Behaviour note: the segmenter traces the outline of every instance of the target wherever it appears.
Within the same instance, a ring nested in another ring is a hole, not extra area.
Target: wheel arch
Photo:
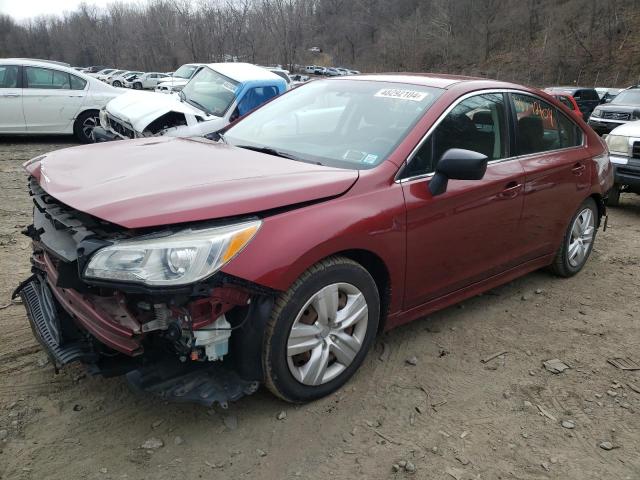
[[[392,294],[391,277],[387,266],[380,256],[371,251],[364,249],[351,249],[337,252],[330,256],[342,256],[350,259],[356,262],[366,269],[375,281],[380,297],[380,318],[378,328],[379,332],[383,331],[388,313]]]
[[[88,112],[95,112],[99,114],[100,110],[100,108],[95,106],[87,106],[81,108],[76,115],[74,119],[74,124],[80,116]]]

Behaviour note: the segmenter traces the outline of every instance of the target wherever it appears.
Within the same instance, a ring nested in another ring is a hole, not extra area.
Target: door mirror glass
[[[434,176],[429,183],[429,190],[433,196],[439,195],[445,192],[449,179],[464,180],[479,180],[483,178],[487,168],[488,157],[481,153],[469,150],[453,148],[446,151],[439,160],[436,167]]]

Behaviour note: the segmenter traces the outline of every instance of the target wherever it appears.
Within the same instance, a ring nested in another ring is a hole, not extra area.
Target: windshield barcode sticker
[[[428,94],[426,92],[422,92],[413,90],[403,89],[397,89],[387,88],[379,91],[373,96],[377,97],[388,98],[392,98],[412,101],[419,102],[426,98]]]

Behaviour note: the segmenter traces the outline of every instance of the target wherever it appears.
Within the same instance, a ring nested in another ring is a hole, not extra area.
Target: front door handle
[[[586,166],[580,162],[579,162],[575,164],[572,169],[572,173],[577,176],[580,176],[586,170]]]
[[[19,97],[19,94],[17,93],[6,93],[1,96],[5,97]]]
[[[514,181],[508,183],[505,187],[498,195],[499,199],[512,199],[516,197],[519,193],[522,188],[522,184]]]

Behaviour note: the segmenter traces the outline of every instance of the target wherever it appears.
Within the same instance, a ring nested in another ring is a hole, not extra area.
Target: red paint
[[[205,139],[155,138],[113,142],[76,147],[49,153],[39,166],[40,184],[44,190],[62,203],[107,221],[129,228],[137,228],[196,221],[247,214],[343,194],[357,180],[359,172],[303,163],[217,143]]]
[[[430,177],[399,183],[394,181],[400,167],[431,126],[454,101],[465,94],[486,89],[511,90],[534,93],[560,109],[569,110],[546,93],[509,83],[444,76],[367,76],[361,80],[401,81],[425,85],[437,85],[447,89],[384,163],[373,169],[356,172],[296,162],[201,140],[147,139],[62,150],[48,155],[40,172],[42,185],[51,195],[75,208],[126,227],[149,227],[254,213],[313,200],[325,200],[265,216],[260,231],[242,252],[222,269],[226,273],[277,290],[285,290],[308,268],[326,256],[357,250],[376,257],[386,266],[391,287],[388,329],[550,264],[574,212],[589,195],[603,196],[613,182],[610,163],[597,163],[593,159],[607,152],[600,138],[579,118],[573,117],[583,131],[585,146],[513,159],[490,165],[482,181],[451,181],[445,194],[433,198],[428,191]]]
[[[100,304],[105,302],[105,298],[88,295],[83,295],[73,290],[60,288],[56,285],[58,276],[57,271],[46,253],[43,257],[39,257],[41,267],[47,273],[46,277],[50,288],[55,297],[74,320],[104,344],[114,349],[131,356],[136,356],[143,353],[143,348],[140,343],[141,337],[130,328],[118,322],[120,316],[132,317],[122,302],[118,302],[118,297],[113,297],[110,302],[109,311],[118,313],[114,315],[106,311]]]

